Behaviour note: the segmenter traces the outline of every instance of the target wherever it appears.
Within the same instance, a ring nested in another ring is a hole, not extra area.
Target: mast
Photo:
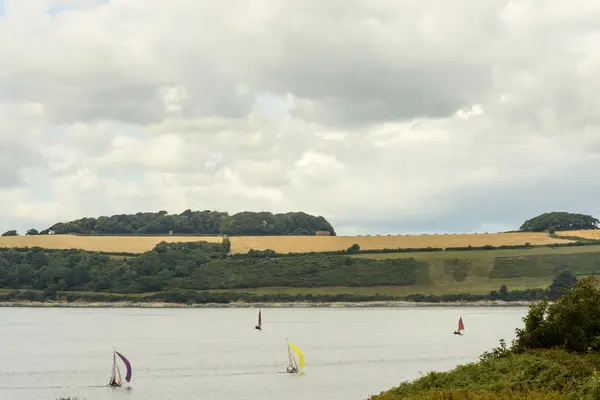
[[[113,381],[116,377],[116,356],[114,346],[113,348],[113,362],[111,376],[110,381]]]
[[[288,339],[286,336],[287,350],[288,350],[289,366],[297,369],[298,367],[294,357],[293,358],[289,344]]]

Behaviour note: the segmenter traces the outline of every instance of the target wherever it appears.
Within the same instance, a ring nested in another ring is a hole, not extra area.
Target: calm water
[[[326,400],[360,400],[431,370],[445,370],[477,359],[482,352],[496,346],[502,337],[509,341],[514,337],[514,329],[521,326],[527,308],[481,308],[358,309],[263,309],[263,331],[254,330],[257,309],[62,309],[0,308],[0,400],[54,400],[59,396],[77,396],[88,400],[125,399],[230,400],[234,399],[289,400],[321,399]],[[107,388],[112,362],[112,346],[129,358],[133,366],[131,390]],[[281,374],[287,366],[286,336],[302,350],[306,358],[305,375]],[[452,334],[462,314],[466,331],[463,337]]]

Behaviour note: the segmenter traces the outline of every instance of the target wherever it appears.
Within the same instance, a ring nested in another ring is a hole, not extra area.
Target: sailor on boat
[[[461,335],[462,335],[462,333],[461,331],[465,329],[464,324],[462,318],[463,317],[460,317],[458,323],[458,329],[454,331],[454,334]]]
[[[298,372],[298,368],[297,368],[293,366],[288,366],[286,370],[287,373],[296,373]]]
[[[259,310],[258,320],[258,324],[255,327],[255,329],[260,330],[262,330],[262,319],[261,310]]]
[[[116,381],[117,380],[113,378],[109,384],[109,386],[114,387],[119,387],[122,385]]]

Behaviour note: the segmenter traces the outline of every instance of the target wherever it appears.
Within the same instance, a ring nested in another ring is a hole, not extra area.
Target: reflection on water
[[[498,345],[499,339],[511,340],[528,308],[468,308],[303,309],[263,309],[263,331],[255,330],[257,309],[72,309],[0,308],[0,398],[14,400],[46,399],[53,400],[60,396],[77,396],[81,399],[98,400],[121,398],[136,399],[227,399],[294,400],[317,399],[335,400],[362,399],[432,370],[446,370],[477,359],[482,352]],[[113,346],[131,361],[133,371],[130,389],[105,387],[110,377]],[[306,364],[303,376],[284,373],[287,363],[286,336],[304,352]],[[464,337],[452,334],[462,314],[466,329]]]

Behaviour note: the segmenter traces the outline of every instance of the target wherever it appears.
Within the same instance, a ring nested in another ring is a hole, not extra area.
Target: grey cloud
[[[528,217],[554,208],[592,213],[597,212],[600,131],[598,92],[600,56],[595,25],[600,9],[593,1],[557,2],[464,1],[432,2],[273,0],[257,3],[233,3],[172,0],[168,5],[138,0],[111,2],[77,12],[65,11],[50,20],[35,6],[12,0],[6,16],[0,23],[0,57],[7,60],[0,72],[0,99],[6,104],[0,136],[7,151],[0,158],[6,176],[0,176],[0,185],[22,185],[12,201],[23,203],[21,217],[32,221],[27,211],[50,220],[163,208],[177,213],[184,209],[303,211],[323,215],[341,227],[338,232],[472,231],[485,226],[516,226]],[[26,173],[32,169],[47,177],[54,199],[36,204],[35,183]],[[35,109],[17,112],[25,100]]]

